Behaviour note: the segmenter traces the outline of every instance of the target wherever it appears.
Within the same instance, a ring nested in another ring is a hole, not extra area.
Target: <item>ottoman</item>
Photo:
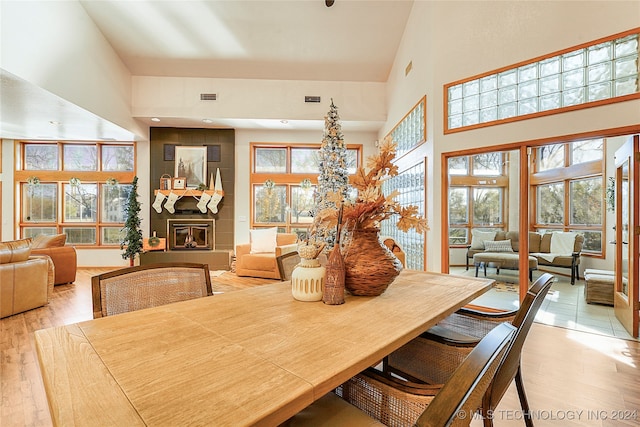
[[[614,283],[615,279],[614,272],[606,270],[587,269],[584,274],[585,282],[585,299],[588,304],[596,303],[613,306],[614,288]]]
[[[519,266],[519,254],[510,252],[481,252],[473,255],[473,259],[476,270],[475,275],[477,278],[480,265],[483,265],[484,269],[484,274],[486,277],[486,270],[487,264],[492,263],[496,266],[497,270],[495,274],[499,274],[501,268],[517,270]],[[536,257],[532,256],[528,256],[529,272],[529,279],[532,280],[532,271],[538,269],[538,262]]]

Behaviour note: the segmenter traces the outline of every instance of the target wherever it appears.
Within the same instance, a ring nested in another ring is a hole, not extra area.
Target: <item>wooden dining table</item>
[[[493,280],[404,270],[382,295],[373,297],[347,296],[343,305],[326,305],[321,302],[301,302],[292,298],[290,282],[276,283],[38,331],[35,336],[41,371],[54,424],[63,426],[80,425],[148,426],[213,425],[217,426],[278,425],[342,383],[425,331],[446,316],[488,290]]]

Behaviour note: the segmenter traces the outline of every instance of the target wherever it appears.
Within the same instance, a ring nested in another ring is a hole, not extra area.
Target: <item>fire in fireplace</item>
[[[171,219],[167,221],[168,250],[214,250],[215,222],[211,219],[197,219],[193,220],[183,219]]]

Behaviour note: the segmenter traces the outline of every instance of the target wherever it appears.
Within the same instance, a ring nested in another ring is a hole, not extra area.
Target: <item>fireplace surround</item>
[[[211,219],[167,219],[167,228],[168,250],[172,251],[177,250],[183,251],[200,250],[210,251],[215,249],[215,220]]]

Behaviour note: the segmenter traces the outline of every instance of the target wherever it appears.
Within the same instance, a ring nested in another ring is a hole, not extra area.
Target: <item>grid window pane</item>
[[[538,171],[543,171],[563,167],[565,166],[565,155],[564,144],[554,144],[541,147],[537,149],[538,155]]]
[[[126,219],[125,207],[127,202],[128,197],[132,189],[132,185],[101,185],[101,222],[110,223],[124,223]]]
[[[75,227],[63,227],[63,231],[67,236],[66,243],[72,245],[94,245],[97,243],[96,238],[96,228],[94,227],[89,228]]]
[[[284,223],[287,205],[286,202],[286,186],[276,186],[270,189],[260,185],[254,185],[255,216],[254,221],[260,223]]]
[[[292,223],[300,223],[311,224],[313,220],[312,212],[315,206],[314,197],[315,186],[305,189],[299,186],[292,186],[291,189],[292,193],[291,198],[291,207],[290,211]]]
[[[469,242],[468,237],[468,229],[464,228],[449,228],[449,245],[464,245]]]
[[[604,153],[604,139],[593,139],[595,140],[579,141],[571,143],[571,164],[577,164],[591,161],[602,160]]]
[[[63,147],[63,170],[70,171],[97,171],[97,145],[79,145],[65,144]]]
[[[537,188],[537,203],[536,222],[539,224],[556,224],[560,225],[564,223],[564,187],[563,183],[552,183],[554,184],[540,185]]]
[[[126,234],[124,229],[119,227],[101,227],[101,241],[102,245],[117,246],[123,241]]]
[[[354,149],[348,149],[347,152],[347,160],[346,158],[347,166],[347,170],[348,174],[355,174],[357,170],[358,166],[358,150]]]
[[[54,235],[58,233],[56,227],[24,227],[22,230],[22,238],[31,238],[35,237],[39,235]]]
[[[64,184],[64,222],[96,222],[97,206],[97,184],[82,184],[75,186],[68,184]],[[94,242],[95,240],[95,228],[94,230]]]
[[[501,153],[497,152],[490,152],[492,153],[487,153],[476,155],[472,157],[473,171],[473,176],[497,176],[502,174],[502,166],[503,158]]]
[[[102,171],[134,171],[134,147],[130,145],[126,146],[102,146]]]
[[[498,188],[473,188],[473,216],[474,224],[479,225],[488,225],[490,226],[502,223],[502,189]]]
[[[467,188],[450,188],[449,193],[449,224],[465,224],[469,223],[469,207],[468,192]]]
[[[255,172],[260,173],[282,173],[286,172],[286,148],[256,148],[255,155]]]
[[[22,222],[57,222],[57,184],[41,184],[35,185],[22,184],[23,215]]]
[[[571,181],[569,185],[570,191],[570,225],[602,225],[603,198],[602,185],[602,177]]]
[[[573,230],[579,233],[584,235],[584,242],[582,250],[583,252],[602,253],[602,237],[603,233],[601,231],[587,230]]]
[[[58,149],[57,145],[41,144],[25,144],[25,170],[58,170]]]
[[[449,175],[468,175],[468,156],[463,156],[461,157],[455,157],[449,158],[448,162],[449,166]]]
[[[291,148],[291,173],[318,173],[319,169],[319,150],[310,148]]]

